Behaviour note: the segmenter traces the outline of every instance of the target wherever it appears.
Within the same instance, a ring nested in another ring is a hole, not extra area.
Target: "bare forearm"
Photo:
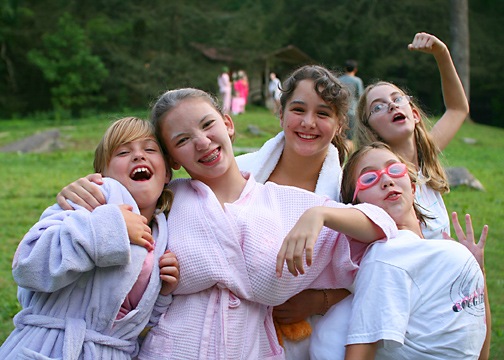
[[[442,51],[434,54],[438,67],[441,79],[444,102],[447,110],[459,111],[467,115],[469,111],[469,106],[460,77],[459,77],[451,57],[449,50],[445,47]]]
[[[358,241],[369,243],[384,237],[385,235],[381,228],[373,222],[363,213],[360,210],[348,208],[338,209],[326,207],[321,210],[323,212],[324,226],[344,234]]]
[[[372,360],[375,358],[376,350],[376,343],[367,343],[365,344],[359,344],[347,345],[346,347],[345,360]]]

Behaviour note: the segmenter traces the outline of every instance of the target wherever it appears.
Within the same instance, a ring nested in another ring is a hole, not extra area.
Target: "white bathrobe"
[[[283,130],[273,138],[267,141],[258,151],[238,156],[236,159],[240,170],[251,172],[258,182],[265,183],[268,179],[276,167],[283,151],[285,144],[285,136]],[[316,184],[315,193],[320,195],[324,195],[339,202],[342,173],[341,165],[339,161],[339,153],[336,147],[331,143]],[[284,346],[287,360],[304,360],[309,358],[309,338],[300,341],[295,342],[284,339]],[[307,319],[313,326],[321,316],[315,315]]]

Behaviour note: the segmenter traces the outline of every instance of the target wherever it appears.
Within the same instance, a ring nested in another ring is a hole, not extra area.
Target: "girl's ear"
[[[278,111],[278,113],[280,121],[280,125],[283,129],[283,121],[284,123],[283,116],[283,110],[281,106]]]
[[[181,167],[181,165],[176,162],[173,158],[169,157],[168,159],[168,163],[169,167],[170,167],[175,170],[179,170]],[[171,170],[170,173],[171,175]]]
[[[415,122],[415,124],[419,123],[421,120],[420,114],[419,113],[417,109],[416,108],[412,108],[412,111]]]
[[[229,137],[232,138],[235,133],[234,123],[233,122],[231,118],[228,114],[224,114],[223,119],[227,129]]]

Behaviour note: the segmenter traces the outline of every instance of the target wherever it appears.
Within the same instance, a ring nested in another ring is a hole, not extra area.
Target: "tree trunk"
[[[451,52],[455,66],[460,78],[469,103],[470,103],[470,59],[469,46],[470,42],[469,38],[468,9],[468,0],[450,0],[451,14],[450,29],[452,40]]]

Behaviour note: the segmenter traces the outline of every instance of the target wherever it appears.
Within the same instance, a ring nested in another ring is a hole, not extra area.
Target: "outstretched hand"
[[[484,249],[488,232],[488,225],[484,225],[478,243],[475,242],[475,238],[470,214],[465,214],[466,232],[465,234],[458,220],[457,212],[452,212],[452,221],[454,228],[456,234],[459,242],[463,245],[471,252],[478,262],[482,270],[484,269]],[[443,233],[444,239],[452,239],[447,233]]]
[[[408,45],[408,49],[412,51],[420,51],[426,53],[433,54],[440,53],[446,50],[447,46],[443,42],[433,35],[426,33],[422,32],[416,34],[412,42]]]
[[[277,278],[282,276],[284,262],[286,262],[290,273],[295,276],[299,274],[304,274],[303,257],[303,253],[306,252],[306,265],[311,267],[314,246],[320,232],[324,225],[324,221],[322,217],[319,213],[317,207],[306,210],[285,238],[277,256],[276,270]]]

